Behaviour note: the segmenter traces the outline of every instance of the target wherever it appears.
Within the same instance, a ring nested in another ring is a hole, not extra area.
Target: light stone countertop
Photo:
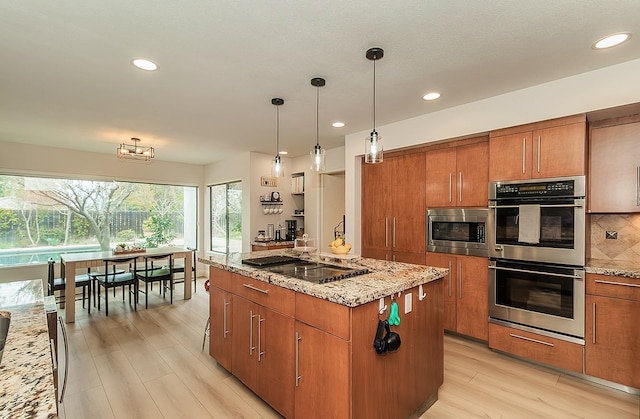
[[[9,332],[0,366],[0,418],[56,418],[57,414],[51,355],[48,330],[43,297],[42,280],[35,280],[0,283],[0,310],[11,311],[11,320]]]
[[[587,262],[584,270],[588,273],[612,276],[617,276],[635,279],[640,279],[640,263],[631,261],[616,261],[596,259],[592,259]]]
[[[333,258],[319,260],[317,256],[304,258],[345,267],[368,268],[371,273],[363,275],[323,284],[318,284],[281,275],[241,264],[242,259],[275,255],[300,256],[290,250],[274,250],[249,253],[211,256],[197,259],[199,262],[258,280],[269,283],[349,307],[355,307],[438,279],[448,274],[448,269],[386,261],[361,257],[348,260],[333,259]]]

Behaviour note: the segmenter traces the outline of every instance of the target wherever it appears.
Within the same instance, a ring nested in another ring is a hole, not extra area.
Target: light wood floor
[[[205,351],[201,352],[204,327],[208,313],[208,294],[202,290],[202,279],[198,279],[198,290],[189,301],[182,300],[182,285],[178,284],[173,305],[153,294],[148,311],[142,303],[136,312],[118,297],[110,300],[110,317],[94,310],[90,316],[77,301],[75,323],[67,325],[70,343],[70,370],[68,386],[64,401],[60,406],[60,416],[67,419],[130,418],[276,418],[280,416],[216,363]],[[587,382],[490,351],[486,345],[447,335],[445,339],[445,381],[439,392],[439,400],[420,418],[591,418],[598,419],[638,418],[640,410],[638,397]]]

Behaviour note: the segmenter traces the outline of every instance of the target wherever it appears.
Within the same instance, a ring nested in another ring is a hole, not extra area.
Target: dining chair
[[[148,308],[149,284],[153,284],[153,282],[160,282],[160,293],[165,299],[167,287],[163,285],[169,282],[170,299],[170,303],[173,304],[173,253],[168,254],[148,255],[143,256],[144,260],[144,269],[135,270],[136,286],[138,291],[142,292],[139,288],[139,281],[145,282],[145,308]],[[136,302],[138,297],[138,293],[136,293]]]
[[[197,255],[196,257],[197,248],[185,247],[192,252],[192,276],[194,288],[194,294],[197,290],[197,285],[195,280],[196,278],[196,271]],[[183,259],[182,261],[178,262],[174,262],[173,273],[185,273],[185,263]],[[174,278],[174,284],[184,283],[186,277],[184,276],[180,278]]]
[[[210,316],[208,316],[207,319],[204,332],[202,347],[201,352],[205,351],[204,350],[205,344],[207,337],[210,337]],[[210,281],[208,278],[204,283],[204,287],[206,292],[209,293],[210,285]]]
[[[65,291],[66,287],[66,281],[63,274],[61,277],[55,277],[55,262],[52,258],[48,258],[48,295],[54,295],[56,291]],[[85,306],[85,301],[87,297],[87,290],[90,290],[90,285],[91,279],[89,275],[89,268],[86,275],[76,276],[75,281],[76,288],[82,287],[82,299],[83,309]],[[64,302],[64,298],[58,296],[55,301],[59,304]]]
[[[105,313],[108,317],[109,311],[108,299],[109,295],[108,290],[117,287],[122,287],[122,298],[124,302],[125,290],[125,286],[128,286],[129,298],[129,303],[131,306],[131,295],[134,294],[134,310],[137,310],[137,299],[135,273],[137,256],[132,256],[128,257],[117,257],[104,259],[104,272],[99,272],[91,273],[91,277],[97,288],[97,294],[98,310],[100,310],[100,303],[101,297],[100,288],[105,288]],[[124,265],[129,267],[123,271],[117,267]],[[91,309],[91,304],[89,304],[89,314]],[[134,290],[130,289],[133,284]],[[89,292],[90,297],[91,299],[91,292]]]

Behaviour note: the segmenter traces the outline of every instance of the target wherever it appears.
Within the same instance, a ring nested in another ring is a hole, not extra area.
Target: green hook
[[[388,321],[390,325],[399,326],[400,324],[400,318],[398,312],[398,306],[397,304],[394,300],[391,304],[390,314],[389,319]]]

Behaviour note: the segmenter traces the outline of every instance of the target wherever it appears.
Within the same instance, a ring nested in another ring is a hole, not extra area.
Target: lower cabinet
[[[210,267],[211,326],[210,354],[249,388],[286,418],[328,417],[333,418],[408,417],[421,407],[435,402],[438,388],[443,384],[443,329],[442,325],[443,289],[441,280],[436,280],[422,286],[421,290],[417,287],[395,295],[402,324],[390,328],[401,336],[401,345],[398,351],[380,355],[375,352],[373,343],[379,319],[388,318],[389,310],[379,315],[378,300],[352,308]],[[412,308],[405,310],[405,305],[410,299]],[[390,296],[384,302],[390,307]]]
[[[640,388],[640,328],[638,324],[640,317],[640,280],[620,277],[586,274],[586,287],[587,291],[585,313],[586,311],[585,334],[586,374],[636,388]]]
[[[483,257],[467,256],[457,256],[449,254],[428,252],[426,256],[426,265],[440,267],[449,269],[449,273],[443,280],[444,297],[444,329],[482,340],[488,340],[488,259]]]
[[[567,370],[579,373],[583,373],[583,347],[582,345],[504,326],[493,324],[489,324],[489,347],[504,352]]]

